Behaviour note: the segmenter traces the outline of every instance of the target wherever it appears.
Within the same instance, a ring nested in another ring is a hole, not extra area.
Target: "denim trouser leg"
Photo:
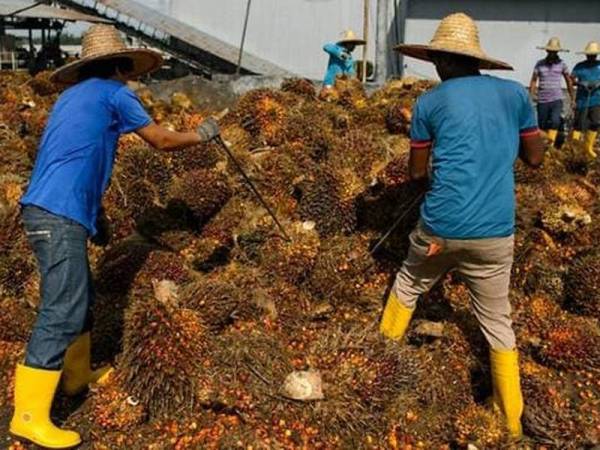
[[[25,364],[31,367],[53,370],[61,369],[65,352],[70,343],[87,328],[92,325],[89,310],[93,301],[93,290],[87,253],[87,242],[88,234],[85,228],[72,220],[55,215],[33,206],[26,206],[23,210],[23,220],[28,238],[38,261],[41,278],[41,299],[37,319],[26,351]]]
[[[556,101],[547,103],[540,103],[537,105],[538,119],[538,124],[540,129],[545,130],[558,130],[560,126],[562,109],[563,109],[563,103],[561,99]]]

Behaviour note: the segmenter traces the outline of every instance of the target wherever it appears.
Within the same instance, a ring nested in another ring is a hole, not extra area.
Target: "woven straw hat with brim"
[[[342,39],[337,42],[338,45],[345,44],[361,45],[365,45],[366,41],[362,39],[358,38],[358,37],[354,32],[353,30],[347,30],[342,33]]]
[[[117,29],[110,25],[98,24],[90,27],[83,37],[81,58],[56,70],[52,75],[52,81],[64,84],[73,84],[79,82],[79,73],[82,68],[91,63],[116,58],[129,58],[133,63],[133,71],[127,74],[128,77],[135,78],[153,71],[159,68],[163,61],[162,57],[158,52],[141,48],[128,48]]]
[[[600,43],[596,41],[592,41],[587,44],[587,45],[584,51],[582,52],[578,52],[578,54],[593,55],[599,55],[600,53]]]
[[[559,37],[552,37],[545,46],[537,47],[538,49],[543,50],[550,52],[569,52],[569,50],[567,49],[562,48]]]
[[[428,45],[408,44],[403,44],[397,45],[394,49],[408,56],[427,61],[432,61],[432,54],[439,52],[471,57],[480,61],[479,65],[480,69],[492,70],[513,70],[513,67],[507,63],[501,61],[490,57],[483,51],[480,44],[478,27],[474,20],[464,13],[456,13],[448,16],[443,19],[437,29],[433,38]]]

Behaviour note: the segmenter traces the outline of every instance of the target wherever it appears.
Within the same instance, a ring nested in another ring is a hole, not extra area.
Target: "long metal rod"
[[[241,71],[241,67],[244,50],[246,36],[248,24],[251,5],[251,0],[247,0],[247,5],[244,22],[242,35],[238,60],[236,71],[236,75],[239,75]]]
[[[226,153],[245,180],[253,192],[257,197],[262,205],[267,211],[278,227],[282,234],[285,239],[289,242],[291,242],[291,238],[290,238],[272,210],[268,204],[260,193],[230,150],[226,143],[222,139],[219,135],[214,139],[221,147]]]
[[[406,210],[396,219],[392,225],[384,235],[380,239],[370,251],[369,254],[374,255],[379,248],[389,237],[417,203],[421,200],[425,193],[421,193],[415,197],[410,203]]]

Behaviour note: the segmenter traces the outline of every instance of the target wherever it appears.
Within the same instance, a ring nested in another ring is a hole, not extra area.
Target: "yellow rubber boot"
[[[572,140],[578,141],[581,140],[582,136],[582,135],[581,131],[575,130],[573,130],[571,136]]]
[[[102,367],[94,371],[91,370],[91,337],[89,332],[78,336],[73,343],[69,346],[65,355],[63,370],[61,387],[64,393],[68,395],[76,395],[86,389],[90,383],[103,384],[107,383],[109,377],[113,370],[110,366]]]
[[[596,152],[594,151],[594,147],[598,136],[598,132],[590,130],[586,132],[585,139],[585,145],[586,151],[588,155],[591,159],[595,159],[597,156]]]
[[[380,332],[387,338],[395,340],[401,340],[403,337],[410,322],[414,310],[408,308],[403,305],[396,296],[395,294],[391,293],[388,298],[383,314],[380,325]]]
[[[77,432],[63,430],[55,426],[50,419],[50,410],[62,371],[45,370],[32,368],[19,364],[16,369],[15,388],[15,410],[10,425],[10,432],[17,437],[25,439],[40,446],[53,449],[62,449],[77,446],[82,440]]]
[[[497,350],[491,349],[490,354],[491,367],[493,387],[493,398],[494,404],[505,416],[510,436],[514,439],[519,439],[522,435],[521,417],[523,410],[523,400],[520,386],[520,382],[518,360],[518,352],[515,350]]]
[[[558,130],[554,129],[551,129],[547,131],[547,136],[551,143],[553,144],[557,141],[556,140],[558,134]]]

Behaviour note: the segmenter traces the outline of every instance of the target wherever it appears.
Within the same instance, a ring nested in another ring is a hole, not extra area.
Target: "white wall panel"
[[[351,28],[362,37],[363,17],[363,0],[253,0],[245,46],[248,51],[264,59],[269,60],[290,71],[314,79],[322,79],[327,61],[327,55],[321,50],[324,43],[337,40],[344,29]],[[239,45],[241,37],[247,0],[171,0],[171,15],[231,44]],[[376,25],[376,0],[371,0],[370,33],[375,37]],[[375,44],[370,41],[368,59],[373,61]],[[358,47],[354,55],[357,60],[362,57],[362,50]]]

